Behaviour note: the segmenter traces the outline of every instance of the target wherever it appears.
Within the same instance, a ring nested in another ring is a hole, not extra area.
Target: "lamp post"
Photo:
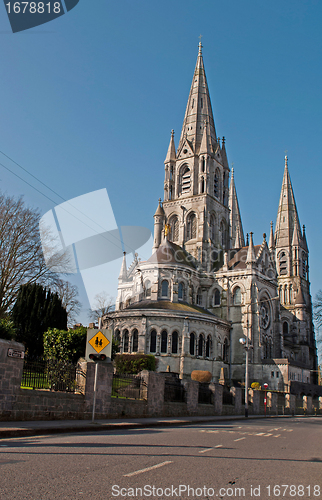
[[[248,396],[249,374],[249,350],[253,348],[253,346],[249,344],[249,320],[248,318],[249,308],[253,305],[259,304],[263,302],[270,302],[279,299],[279,295],[275,297],[269,299],[265,299],[253,302],[247,304],[247,326],[246,341],[244,338],[240,338],[239,341],[245,348],[246,353],[245,368],[245,418],[248,418]]]

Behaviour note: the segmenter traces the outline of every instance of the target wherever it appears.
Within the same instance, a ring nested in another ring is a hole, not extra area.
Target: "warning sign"
[[[111,343],[101,331],[98,331],[89,341],[89,343],[96,352],[99,353],[106,347]]]

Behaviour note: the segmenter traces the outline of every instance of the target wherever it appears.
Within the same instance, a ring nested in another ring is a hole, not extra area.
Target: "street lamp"
[[[248,318],[249,308],[253,305],[259,304],[263,302],[270,302],[279,299],[279,296],[274,297],[269,299],[265,299],[257,301],[247,304],[247,324],[246,341],[244,338],[240,338],[239,341],[245,348],[246,352],[245,369],[245,418],[249,417],[248,416],[248,392],[249,364],[249,350],[253,348],[253,346],[249,344],[249,322]]]

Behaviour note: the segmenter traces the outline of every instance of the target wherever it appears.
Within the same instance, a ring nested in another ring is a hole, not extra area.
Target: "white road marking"
[[[166,461],[159,464],[143,469],[127,474],[124,475],[124,477],[130,477],[152,470],[156,469],[169,464],[174,462],[172,461]]]
[[[216,444],[215,448],[220,448],[224,446],[221,444],[217,445]]]
[[[242,437],[234,440],[235,442],[246,439],[245,437]]]
[[[271,434],[273,433],[268,433],[263,435],[266,437],[273,435]]]
[[[208,448],[210,449],[207,449],[199,451],[199,453],[203,453],[213,450],[213,448]]]
[[[254,434],[258,436],[265,435],[263,434],[265,433],[261,432],[256,434]]]
[[[281,434],[277,434],[279,435],[272,436],[276,438],[281,436]]]

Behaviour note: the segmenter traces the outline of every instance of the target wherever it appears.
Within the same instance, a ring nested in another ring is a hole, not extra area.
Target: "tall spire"
[[[186,137],[192,145],[195,153],[197,154],[202,140],[204,126],[205,120],[209,125],[209,130],[213,144],[216,144],[216,133],[212,109],[206,76],[204,66],[202,52],[202,45],[200,41],[198,56],[188,100],[178,149],[179,151]]]
[[[174,130],[171,131],[171,136],[168,150],[166,158],[164,162],[164,163],[168,163],[176,160],[176,153],[174,139]]]
[[[294,227],[296,226],[300,227],[299,218],[292,186],[288,168],[288,157],[285,155],[285,166],[282,186],[275,229],[275,242],[277,248],[291,246],[293,237]]]
[[[255,253],[253,242],[253,234],[254,233],[250,232],[250,238],[246,260],[246,265],[249,264],[251,265],[255,263],[256,262],[256,258]]]
[[[275,247],[275,242],[273,228],[273,221],[271,221],[270,226],[270,230],[269,245],[268,245],[271,252]]]
[[[231,232],[232,244],[235,244],[234,248],[240,248],[245,246],[244,236],[241,218],[239,206],[235,184],[234,177],[234,170],[232,167],[232,172],[229,193],[229,198],[230,220]],[[237,247],[236,245],[237,241],[239,243]]]
[[[122,264],[118,280],[124,281],[127,280],[127,274],[126,257],[126,252],[123,252],[123,257]]]

